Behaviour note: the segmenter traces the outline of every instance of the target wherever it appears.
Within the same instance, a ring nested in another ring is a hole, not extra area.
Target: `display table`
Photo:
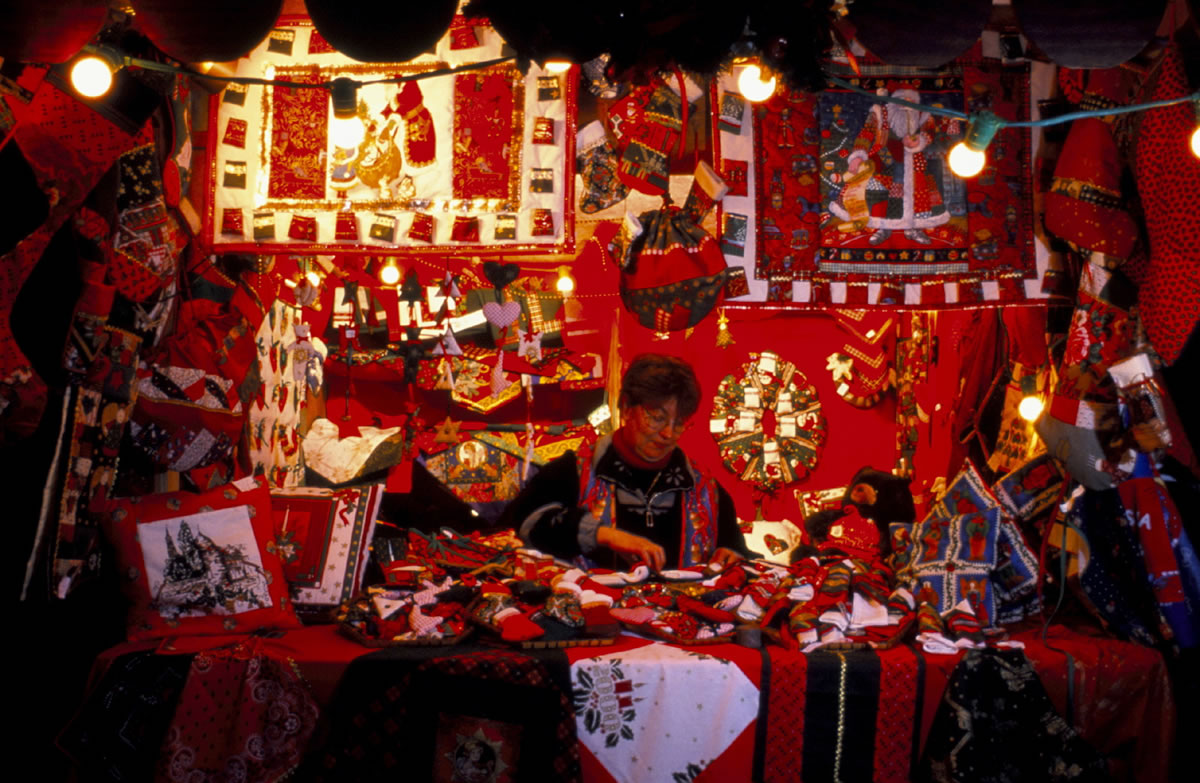
[[[962,655],[931,655],[906,646],[880,651],[861,649],[818,651],[808,655],[773,646],[760,650],[730,644],[684,647],[624,635],[612,646],[520,651],[484,645],[368,649],[342,636],[334,626],[313,626],[254,641],[257,653],[291,660],[321,709],[323,727],[309,741],[308,775],[337,780],[384,768],[438,772],[468,745],[513,771],[537,758],[562,764],[556,774],[579,770],[583,780],[752,780],[827,779],[835,773],[846,779],[910,780],[950,676]],[[1118,779],[1166,781],[1174,730],[1174,708],[1164,660],[1155,650],[1054,626],[1043,644],[1037,632],[1016,635],[1055,706],[1106,759]],[[112,647],[97,659],[94,679],[130,652],[157,650],[159,660],[231,644],[237,637],[196,637]]]

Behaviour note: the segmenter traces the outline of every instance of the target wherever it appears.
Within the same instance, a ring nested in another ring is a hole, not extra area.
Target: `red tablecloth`
[[[1164,660],[1157,651],[1130,643],[1090,636],[1059,626],[1051,627],[1045,645],[1036,631],[1017,635],[1058,711],[1069,717],[1085,739],[1107,758],[1118,780],[1167,781],[1174,734],[1175,708]],[[683,649],[687,655],[660,655],[668,666],[686,665],[691,656],[709,656],[733,663],[751,686],[766,697],[756,717],[706,765],[701,779],[747,779],[757,765],[766,780],[794,775],[803,765],[806,701],[829,697],[814,670],[837,657],[816,658],[780,648],[768,648],[769,666],[764,675],[762,651],[725,644]],[[898,747],[912,751],[904,755],[910,760],[919,758],[946,684],[961,655],[934,655],[905,647],[845,657],[852,677],[878,679],[871,725],[851,722],[857,732],[874,730],[874,736],[854,738],[860,746],[872,749],[875,758],[872,776],[878,780],[902,779],[909,772],[906,761],[896,761]],[[261,640],[262,649],[293,659],[320,706],[328,705],[345,668],[356,658],[373,650],[342,636],[334,626],[312,626]],[[126,643],[110,649],[97,658],[95,677],[122,654],[156,647],[161,654],[188,654],[233,643],[244,637],[182,637],[159,643]],[[626,635],[611,647],[569,648],[567,658],[574,668],[581,662],[608,660],[658,643]],[[580,742],[584,779],[598,783],[615,779],[603,763]],[[679,710],[687,709],[691,693],[671,691]],[[445,654],[454,648],[431,648],[431,654]],[[1068,687],[1068,658],[1070,654],[1072,687]],[[843,717],[854,718],[848,707]]]

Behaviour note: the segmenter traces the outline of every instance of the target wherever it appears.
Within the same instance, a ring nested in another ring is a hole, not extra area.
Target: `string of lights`
[[[963,140],[950,151],[949,164],[953,172],[963,178],[970,178],[981,172],[986,162],[986,149],[999,131],[1007,127],[1040,128],[1072,122],[1078,119],[1106,117],[1134,113],[1183,104],[1192,103],[1197,109],[1197,127],[1190,137],[1190,147],[1194,155],[1200,158],[1200,90],[1181,97],[1103,109],[1081,110],[1036,120],[1007,120],[990,111],[974,112],[970,114],[940,106],[932,106],[874,93],[836,76],[828,76],[831,84],[867,97],[878,103],[896,104],[928,113],[967,122],[967,129]]]

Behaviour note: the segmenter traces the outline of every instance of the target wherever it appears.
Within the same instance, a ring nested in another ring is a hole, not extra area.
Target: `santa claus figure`
[[[951,216],[944,200],[941,180],[945,165],[941,144],[933,144],[938,136],[935,118],[927,111],[897,103],[873,104],[854,144],[854,151],[863,151],[874,170],[873,188],[866,194],[871,204],[870,215],[866,217],[866,228],[873,231],[869,241],[873,246],[882,243],[896,230],[901,230],[907,239],[924,245],[932,242],[926,230],[947,223]],[[844,202],[830,204],[831,211],[844,221],[850,222],[863,220],[860,210],[851,215]],[[922,102],[917,90],[903,88],[895,90],[891,97],[915,104]],[[886,90],[881,89],[878,94],[887,96]]]

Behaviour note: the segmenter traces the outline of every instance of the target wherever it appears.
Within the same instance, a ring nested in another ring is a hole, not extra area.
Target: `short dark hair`
[[[623,376],[621,390],[621,404],[629,406],[661,406],[674,397],[677,402],[678,415],[684,419],[689,418],[698,410],[700,398],[700,386],[694,371],[688,363],[677,357],[659,354],[645,353],[635,357]]]

